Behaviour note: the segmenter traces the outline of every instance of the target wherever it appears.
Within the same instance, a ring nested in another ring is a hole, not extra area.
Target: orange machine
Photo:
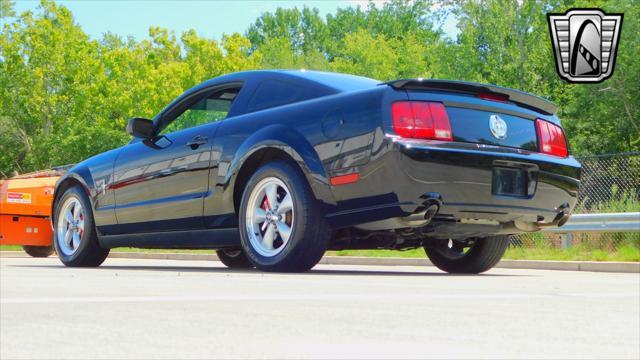
[[[50,222],[54,188],[57,180],[65,171],[60,169],[54,169],[16,176],[7,180],[0,180],[0,245],[21,245],[28,254],[35,257],[45,257],[53,254],[52,239],[53,234]]]

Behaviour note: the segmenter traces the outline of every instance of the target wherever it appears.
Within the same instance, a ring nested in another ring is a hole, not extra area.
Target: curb
[[[640,262],[608,262],[586,261],[560,261],[538,260],[512,260],[504,259],[497,264],[496,268],[546,270],[575,271],[606,272],[625,273],[640,273]],[[319,263],[329,265],[389,266],[433,266],[428,259],[416,258],[370,257],[335,256],[324,256]],[[109,258],[138,259],[175,260],[209,261],[218,261],[216,254],[165,253],[111,252]],[[27,254],[21,251],[0,251],[0,258],[28,258]]]
[[[560,261],[538,260],[501,260],[496,267],[501,268],[526,269],[549,270],[572,271],[610,272],[619,273],[640,273],[640,262],[622,262],[574,261]]]

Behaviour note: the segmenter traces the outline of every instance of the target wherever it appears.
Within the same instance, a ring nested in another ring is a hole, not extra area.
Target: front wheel
[[[259,269],[265,271],[296,272],[307,271],[317,264],[326,250],[331,231],[325,220],[320,208],[302,171],[294,165],[283,161],[278,161],[265,164],[256,171],[247,184],[243,194],[239,214],[241,242],[245,253],[253,264]]]
[[[54,215],[55,224],[54,233],[54,242],[56,253],[64,265],[71,267],[95,267],[100,265],[105,260],[109,253],[109,249],[101,248],[98,242],[92,211],[88,197],[82,188],[78,186],[72,186],[64,192],[60,198],[56,203]]]
[[[492,237],[465,239],[467,240],[435,240],[426,244],[425,251],[428,257],[435,266],[444,271],[450,273],[466,273],[475,274],[487,271],[496,265],[500,260],[504,254],[509,244],[509,236],[490,236]]]

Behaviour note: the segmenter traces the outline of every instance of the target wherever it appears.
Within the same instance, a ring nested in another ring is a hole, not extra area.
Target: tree
[[[590,7],[599,6],[607,12],[624,12],[624,18],[614,74],[611,78],[600,84],[593,84],[571,85],[574,91],[572,102],[567,103],[564,113],[566,117],[565,125],[575,150],[580,153],[591,154],[611,153],[633,151],[640,151],[640,79],[640,4],[632,1],[617,0],[603,2],[599,4],[591,3]]]
[[[583,154],[640,150],[640,28],[640,4],[630,0],[541,0],[441,0],[437,4],[429,0],[393,0],[380,6],[344,7],[323,18],[317,9],[307,8],[280,9],[259,16],[244,35],[228,34],[218,40],[200,37],[193,29],[178,35],[166,29],[151,26],[148,38],[138,41],[108,33],[100,39],[90,39],[75,22],[70,10],[49,0],[42,0],[38,11],[15,14],[11,0],[0,0],[2,27],[0,34],[0,176],[7,177],[15,170],[22,172],[78,161],[99,152],[122,145],[130,138],[124,131],[127,119],[134,116],[153,117],[168,103],[187,89],[207,79],[231,72],[263,68],[298,68],[339,71],[386,80],[417,77],[444,78],[492,83],[528,91],[556,102],[574,153]],[[608,12],[625,12],[614,76],[600,84],[568,84],[556,75],[546,16],[547,12],[561,12],[574,7],[601,7]],[[458,18],[459,34],[455,40],[445,36],[440,27],[447,12]]]
[[[124,131],[127,118],[134,116],[153,117],[168,103],[187,89],[207,79],[229,72],[258,68],[260,63],[259,55],[249,55],[250,41],[238,34],[225,35],[220,44],[213,40],[200,38],[194,31],[186,31],[179,41],[173,32],[157,27],[149,28],[149,38],[138,42],[107,33],[100,41],[90,39],[75,22],[69,10],[48,0],[43,0],[37,12],[26,12],[3,24],[0,44],[0,176],[7,176],[15,170],[22,172],[79,161],[92,155],[125,144],[129,137]],[[3,14],[11,9],[10,2],[2,1]]]
[[[574,153],[583,154],[640,150],[640,130],[638,126],[638,107],[640,103],[637,84],[640,79],[640,70],[637,61],[640,49],[638,29],[638,4],[631,1],[619,0],[613,2],[573,1],[514,1],[466,1],[455,2],[454,12],[459,18],[460,35],[449,51],[450,63],[456,64],[448,68],[446,76],[455,79],[485,82],[516,88],[548,98],[560,106],[559,116],[562,120]],[[625,19],[615,73],[612,78],[601,84],[570,84],[560,79],[555,72],[555,65],[545,16],[549,12],[563,13],[570,8],[599,6],[610,12],[625,12]]]
[[[15,16],[15,11],[13,10],[14,2],[13,2],[9,0],[0,0],[0,19],[11,17]]]
[[[97,42],[91,41],[74,22],[72,15],[66,8],[57,6],[51,2],[43,2],[41,6],[42,16],[35,17],[28,12],[19,16],[17,21],[5,24],[0,39],[0,83],[2,87],[0,94],[1,115],[5,124],[13,124],[23,140],[21,148],[12,148],[14,161],[26,168],[39,168],[49,166],[51,153],[46,146],[61,133],[73,127],[90,126],[92,108],[91,95],[102,77],[101,64],[96,59],[98,48]],[[74,153],[73,148],[53,153],[63,157]],[[32,141],[35,136],[41,140],[37,142]]]

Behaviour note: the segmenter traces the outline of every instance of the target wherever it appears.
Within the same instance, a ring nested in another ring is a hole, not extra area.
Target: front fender
[[[295,160],[307,178],[314,194],[316,198],[326,203],[336,204],[331,193],[327,174],[317,153],[313,147],[304,136],[294,129],[280,124],[274,124],[263,128],[248,137],[238,148],[228,170],[225,183],[234,184],[234,189],[237,178],[237,174],[248,159],[256,153],[267,148],[271,148],[278,149],[288,154],[291,158]]]
[[[52,204],[52,215],[58,197],[61,196],[70,181],[81,186],[89,198],[93,213],[96,226],[100,226],[106,224],[111,224],[115,222],[115,214],[112,206],[110,211],[97,212],[100,202],[105,203],[105,198],[107,198],[106,204],[113,205],[113,193],[108,191],[105,193],[104,186],[101,191],[97,191],[96,185],[105,184],[110,184],[113,171],[113,165],[116,158],[122,148],[117,148],[94,156],[81,162],[72,168],[62,177],[57,182],[54,194],[54,201]]]
[[[73,186],[69,184],[79,184],[83,189],[89,198],[92,199],[92,190],[94,187],[94,182],[88,167],[84,165],[78,165],[62,176],[57,180],[54,190],[54,197],[51,206],[51,216],[52,228],[55,223],[54,215],[55,217],[55,207],[58,200],[69,186]],[[93,201],[90,201],[93,208],[94,206]]]

